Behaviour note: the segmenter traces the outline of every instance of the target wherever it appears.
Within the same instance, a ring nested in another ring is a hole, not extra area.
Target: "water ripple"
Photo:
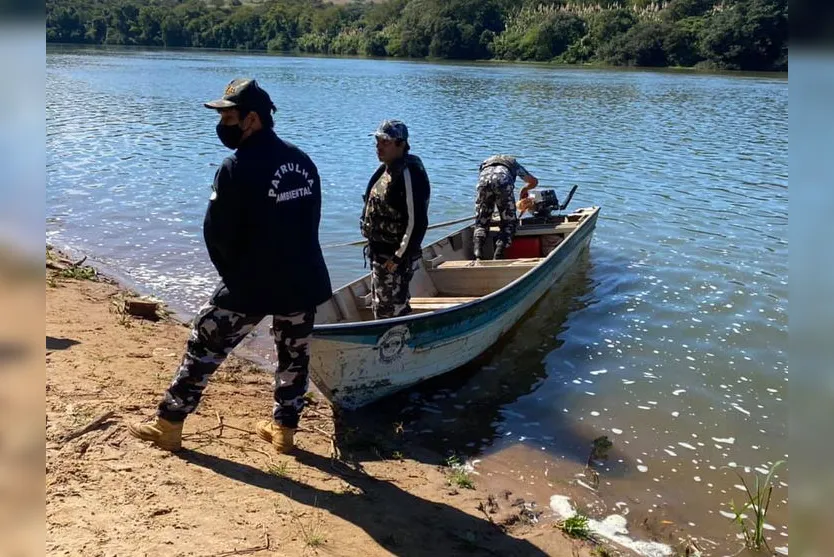
[[[622,484],[670,503],[685,485],[688,519],[723,535],[721,515],[734,479],[724,466],[756,468],[781,458],[786,451],[787,331],[787,80],[646,72],[538,68],[533,66],[439,65],[409,62],[50,48],[47,60],[47,232],[51,241],[86,249],[150,291],[193,312],[211,290],[216,278],[202,243],[201,223],[215,169],[227,152],[212,134],[216,118],[201,102],[216,97],[230,78],[240,75],[255,75],[277,102],[276,131],[308,151],[320,169],[324,193],[321,238],[325,245],[355,238],[364,184],[377,164],[370,133],[382,118],[398,117],[409,123],[413,151],[423,158],[433,183],[431,218],[436,222],[470,213],[478,163],[492,152],[511,152],[560,196],[579,184],[572,206],[599,205],[603,209],[589,257],[565,288],[548,296],[509,343],[497,347],[481,370],[453,390],[428,393],[441,399],[413,420],[431,423],[437,440],[456,436],[466,448],[493,451],[521,442],[581,461],[591,436],[610,433],[623,458],[611,465],[612,493]],[[325,254],[336,285],[364,272],[360,249],[346,248]],[[778,522],[786,505],[777,502],[773,520]],[[467,399],[477,406],[477,416],[470,415]],[[440,408],[444,421],[430,422]]]

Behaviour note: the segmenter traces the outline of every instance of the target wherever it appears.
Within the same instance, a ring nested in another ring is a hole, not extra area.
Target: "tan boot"
[[[177,451],[181,449],[181,441],[183,422],[173,422],[157,417],[153,422],[147,423],[134,423],[128,425],[128,430],[131,435],[140,439],[152,442],[160,448],[170,451]]]
[[[275,450],[280,453],[287,453],[293,450],[295,429],[280,425],[271,420],[262,420],[256,426],[256,432],[260,438],[272,444]]]

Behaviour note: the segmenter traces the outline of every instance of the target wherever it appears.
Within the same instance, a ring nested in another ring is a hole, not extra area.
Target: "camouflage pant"
[[[372,306],[375,319],[380,319],[403,316],[411,313],[409,285],[414,273],[415,258],[406,257],[394,272],[389,272],[384,266],[387,257],[371,256],[372,268]]]
[[[196,409],[210,377],[233,349],[262,321],[264,315],[247,315],[220,308],[208,302],[199,312],[195,319],[185,353],[176,375],[158,407],[158,416],[171,421],[182,421]],[[278,364],[275,371],[273,417],[276,422],[288,427],[297,427],[308,385],[309,343],[314,324],[315,310],[304,312],[274,316],[271,331],[277,348]]]
[[[476,219],[474,233],[475,238],[485,239],[488,234],[488,229],[494,209],[497,207],[500,218],[500,231],[497,239],[504,241],[507,248],[511,243],[518,223],[514,191],[514,182],[511,176],[504,172],[492,172],[489,167],[480,174],[475,207]]]

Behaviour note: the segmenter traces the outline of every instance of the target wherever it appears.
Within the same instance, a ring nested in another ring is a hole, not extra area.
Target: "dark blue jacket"
[[[224,160],[215,177],[211,199],[204,219],[204,236],[209,255],[222,280],[212,298],[213,303],[222,308],[244,313],[269,315],[308,311],[331,297],[331,284],[320,246],[318,233],[321,214],[321,195],[320,178],[315,164],[301,149],[278,138],[272,130],[262,130],[246,140],[234,154]]]

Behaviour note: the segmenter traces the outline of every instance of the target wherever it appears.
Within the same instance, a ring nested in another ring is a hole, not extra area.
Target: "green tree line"
[[[271,0],[243,3],[238,0],[50,0],[47,4],[47,42],[213,48],[346,55],[455,59],[492,59],[587,64],[597,63],[630,66],[677,66],[748,70],[787,70],[788,58],[788,21],[787,0],[672,0],[659,4],[649,0],[628,0],[604,6],[592,0],[385,0],[369,4],[360,0],[338,5],[316,0]]]

